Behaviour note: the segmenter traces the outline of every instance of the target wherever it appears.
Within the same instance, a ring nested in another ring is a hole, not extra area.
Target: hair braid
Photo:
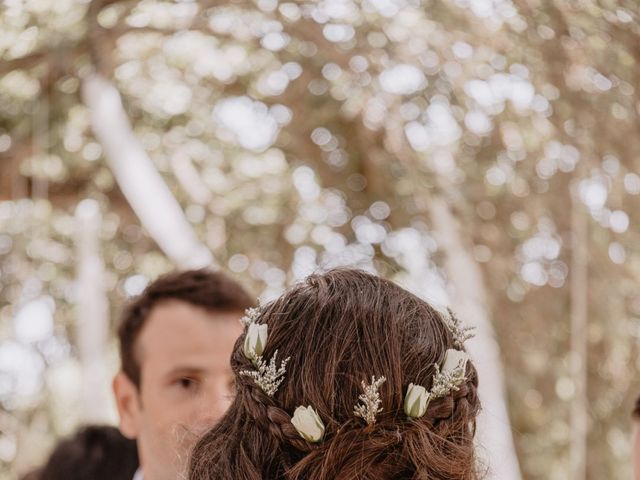
[[[301,437],[291,422],[291,416],[285,411],[277,406],[273,399],[265,394],[260,388],[255,385],[250,380],[242,385],[246,389],[247,395],[243,396],[247,412],[249,412],[252,418],[264,431],[268,431],[279,444],[287,444],[302,452],[308,452],[312,449],[312,445]]]
[[[477,388],[478,382],[475,368],[472,367],[468,375],[467,381],[454,390],[448,395],[442,398],[435,399],[429,406],[426,413],[426,417],[435,425],[440,421],[454,417],[466,418],[471,414],[474,418],[478,411],[479,403],[478,399]]]

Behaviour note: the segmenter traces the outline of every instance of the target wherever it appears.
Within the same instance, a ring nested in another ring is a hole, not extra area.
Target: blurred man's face
[[[243,330],[239,320],[243,312],[229,313],[210,312],[180,301],[172,301],[155,306],[136,341],[136,356],[141,366],[141,380],[139,389],[121,372],[114,381],[114,388],[121,418],[121,428],[124,434],[137,440],[145,480],[177,480],[185,474],[190,449],[198,438],[222,416],[230,404],[233,386],[233,377],[229,364],[234,343]]]

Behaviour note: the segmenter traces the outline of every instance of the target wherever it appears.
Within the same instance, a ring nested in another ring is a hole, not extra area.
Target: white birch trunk
[[[445,269],[451,289],[451,300],[455,311],[463,322],[476,328],[476,337],[467,343],[468,350],[473,359],[479,375],[479,393],[482,409],[478,419],[476,440],[479,447],[479,457],[489,467],[488,478],[495,480],[519,480],[521,476],[509,419],[504,382],[504,374],[494,330],[486,309],[486,293],[481,271],[469,248],[462,239],[459,225],[446,202],[440,197],[433,196],[428,199],[428,206],[439,246],[446,252]]]
[[[76,224],[77,298],[75,326],[79,359],[82,371],[81,421],[88,423],[103,423],[110,420],[111,404],[106,357],[106,348],[109,331],[108,301],[106,293],[104,265],[101,256],[100,239],[101,215],[98,203],[93,200],[85,199],[78,204],[75,214]]]
[[[104,148],[105,155],[121,190],[141,222],[163,252],[180,268],[197,268],[211,265],[214,260],[208,248],[200,242],[177,201],[134,134],[123,107],[119,92],[111,83],[100,75],[95,74],[87,77],[83,83],[83,99],[90,112],[91,124],[96,136]]]

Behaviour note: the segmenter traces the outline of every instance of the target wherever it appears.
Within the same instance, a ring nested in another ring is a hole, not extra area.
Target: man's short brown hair
[[[248,293],[239,283],[222,273],[202,269],[175,272],[160,277],[146,288],[142,294],[126,307],[122,314],[118,332],[122,370],[136,386],[140,387],[140,365],[135,355],[135,345],[137,338],[153,308],[163,302],[174,300],[180,301],[215,312],[241,312],[256,304]]]

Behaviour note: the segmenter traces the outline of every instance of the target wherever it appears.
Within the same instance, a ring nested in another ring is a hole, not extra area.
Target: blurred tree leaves
[[[423,284],[442,289],[441,250],[433,236],[427,205],[434,194],[445,197],[459,220],[490,290],[490,307],[505,362],[515,439],[525,479],[566,479],[568,470],[569,414],[575,389],[571,379],[570,336],[571,191],[580,198],[588,211],[589,291],[588,362],[589,478],[618,478],[628,474],[628,411],[640,388],[635,380],[640,330],[639,171],[640,12],[636,1],[500,0],[279,2],[272,0],[219,2],[103,1],[8,1],[1,7],[0,64],[0,326],[4,339],[11,339],[18,307],[44,294],[54,299],[56,321],[53,339],[29,345],[28,351],[51,369],[74,355],[70,325],[74,317],[73,208],[83,197],[99,199],[104,217],[102,238],[113,315],[126,298],[171,266],[141,228],[116,185],[92,132],[79,92],[82,79],[94,69],[116,82],[137,135],[201,238],[223,264],[267,298],[318,266],[357,263],[416,287],[414,265],[423,265]],[[7,472],[13,468],[18,429],[32,432],[43,420],[53,431],[64,432],[47,384],[16,401],[15,375],[0,374],[0,403],[15,422],[3,421],[0,458]]]

